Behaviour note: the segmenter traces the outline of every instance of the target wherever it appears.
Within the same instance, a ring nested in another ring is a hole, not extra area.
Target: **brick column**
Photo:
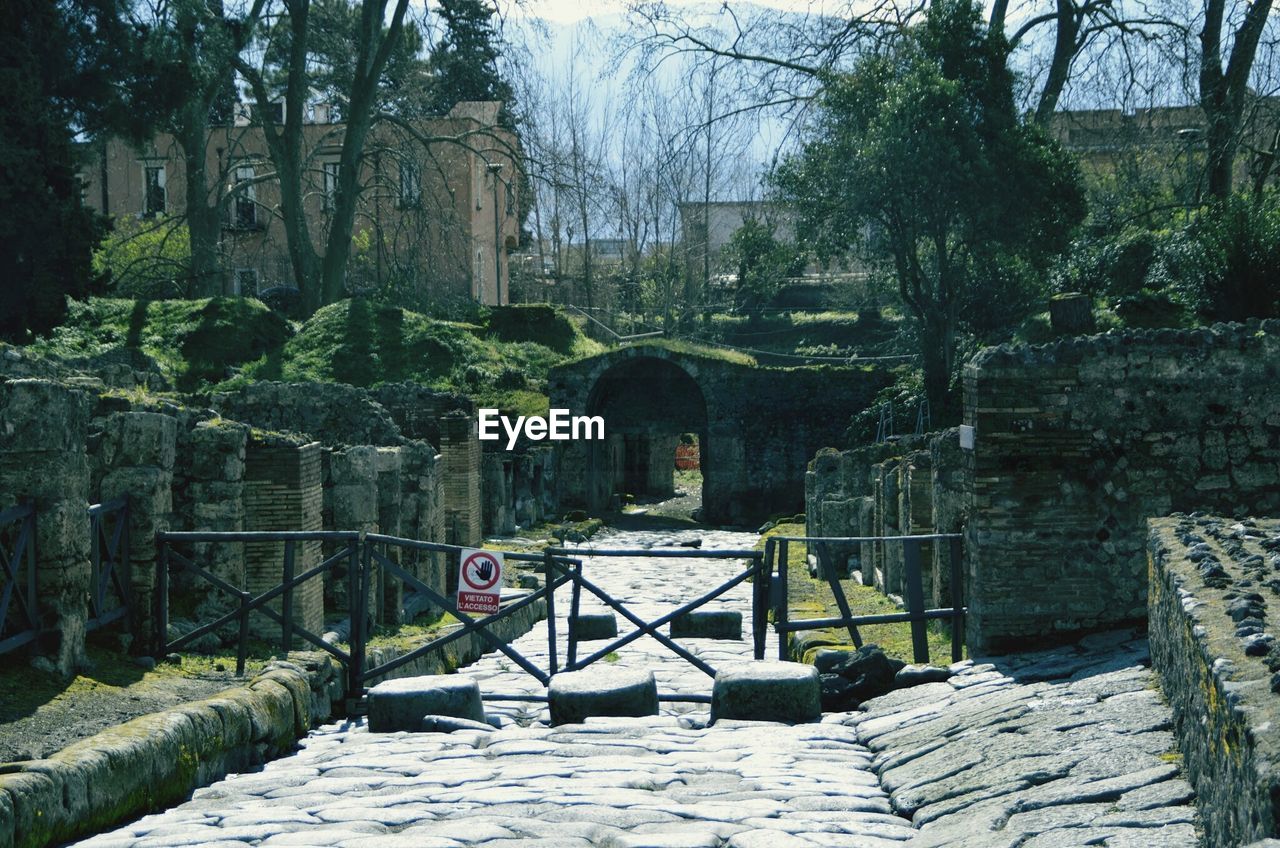
[[[445,415],[441,420],[441,449],[444,467],[443,481],[446,543],[461,545],[476,545],[482,540],[482,512],[480,487],[481,473],[481,447],[477,437],[475,420],[461,411]]]
[[[316,531],[322,528],[321,448],[318,442],[304,443],[300,438],[254,432],[246,448],[244,485],[245,529],[251,531]],[[284,546],[282,542],[245,544],[246,588],[256,595],[279,584],[283,578]],[[319,576],[297,587],[293,597],[294,621],[318,634],[323,626],[323,583]],[[317,565],[321,556],[320,542],[295,544],[295,574]],[[253,617],[253,630],[268,640],[278,640],[280,627],[265,616]],[[279,609],[278,599],[272,607]]]
[[[83,662],[87,590],[90,577],[88,499],[89,475],[85,449],[89,411],[88,397],[84,393],[43,380],[14,380],[0,383],[0,506],[7,507],[23,502],[33,502],[36,508],[36,544],[38,575],[38,607],[43,626],[59,631],[55,662],[59,671],[70,677]]]

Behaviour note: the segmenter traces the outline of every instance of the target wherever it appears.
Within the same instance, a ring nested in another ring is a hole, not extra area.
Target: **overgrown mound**
[[[71,302],[67,320],[48,337],[31,346],[37,352],[71,360],[113,358],[138,352],[152,358],[179,389],[190,390],[225,379],[235,367],[280,349],[293,333],[287,321],[257,300],[231,297],[193,300],[160,300],[154,301],[92,298],[85,302]]]
[[[530,342],[538,344],[564,355],[574,354],[582,336],[577,326],[564,314],[548,304],[527,304],[492,308],[487,323],[488,337],[505,342]]]
[[[358,298],[330,305],[316,312],[282,348],[243,368],[241,379],[338,382],[364,387],[404,381],[469,394],[482,403],[524,414],[540,414],[546,411],[545,379],[549,369],[572,355],[582,355],[602,349],[582,336],[577,327],[550,307],[509,307],[492,312],[501,316],[498,326],[439,320],[393,306]]]

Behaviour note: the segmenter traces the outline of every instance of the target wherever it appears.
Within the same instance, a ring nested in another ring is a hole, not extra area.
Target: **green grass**
[[[814,580],[808,576],[805,545],[793,543],[788,546],[788,615],[791,620],[811,618],[839,617],[840,613],[831,590],[825,581]],[[858,629],[864,644],[878,644],[888,655],[910,663],[913,659],[910,624],[905,623],[864,626]],[[902,612],[893,601],[872,587],[863,586],[852,580],[840,580],[840,584],[854,616]],[[950,637],[931,627],[928,634],[931,663],[946,664],[950,662]],[[805,525],[783,521],[762,536],[756,547],[763,548],[768,538],[776,535],[805,536]],[[839,649],[853,650],[846,630],[827,628],[820,631],[833,637]],[[801,659],[806,662],[813,661],[810,654]]]
[[[655,338],[635,342],[635,346],[642,346],[663,348],[669,351],[748,366],[757,366],[757,360],[749,354],[709,345],[704,345],[682,339]]]
[[[860,316],[858,312],[829,310],[821,312],[792,312],[774,313],[752,320],[744,316],[718,315],[713,317],[708,337],[725,344],[764,352],[804,356],[835,356],[889,354],[900,353],[900,318],[888,316],[873,320]]]
[[[340,382],[363,387],[405,381],[468,394],[484,405],[523,415],[545,415],[548,405],[544,379],[551,368],[570,358],[601,352],[604,348],[581,334],[575,325],[550,308],[509,307],[490,311],[483,325],[439,320],[399,308],[362,299],[349,299],[317,311],[280,350],[245,367],[239,380],[282,380],[290,382]]]
[[[194,300],[141,301],[91,297],[87,302],[71,302],[67,320],[48,337],[31,345],[37,353],[59,357],[93,357],[133,350],[150,356],[179,389],[190,390],[225,379],[230,369],[281,348],[293,333],[289,323],[257,300],[241,298],[214,298]]]

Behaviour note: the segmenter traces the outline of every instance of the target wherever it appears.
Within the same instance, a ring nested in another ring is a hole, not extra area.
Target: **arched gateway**
[[[864,367],[768,368],[641,343],[558,367],[549,375],[551,408],[567,408],[572,415],[600,415],[605,421],[605,440],[565,442],[559,475],[561,503],[597,511],[607,507],[613,493],[664,495],[671,493],[675,449],[682,433],[697,434],[702,458],[704,520],[716,524],[749,524],[781,512],[802,510],[806,464],[818,448],[841,445],[851,416],[867,407],[888,378],[882,369]]]

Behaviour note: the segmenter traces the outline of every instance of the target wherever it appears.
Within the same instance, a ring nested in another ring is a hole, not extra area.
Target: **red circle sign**
[[[471,590],[482,592],[490,590],[498,581],[501,576],[501,567],[495,557],[483,551],[478,551],[468,556],[463,565],[461,575],[463,580]]]

